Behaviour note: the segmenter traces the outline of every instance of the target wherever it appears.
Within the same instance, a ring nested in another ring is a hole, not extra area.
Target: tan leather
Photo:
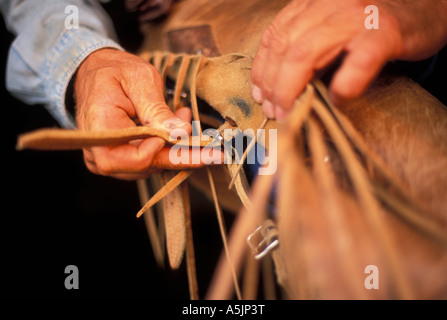
[[[351,128],[365,146],[360,160],[374,191],[363,190],[374,209],[364,205],[356,193],[340,155],[329,146],[328,153],[335,181],[331,184],[316,171],[318,161],[309,167],[308,161],[315,162],[299,148],[309,138],[302,135],[301,125],[297,125],[285,141],[297,139],[286,151],[279,155],[278,197],[277,202],[280,212],[277,216],[281,254],[287,279],[282,282],[291,298],[447,298],[447,283],[442,276],[447,267],[447,251],[444,243],[430,236],[429,226],[422,231],[415,226],[426,222],[437,230],[431,234],[447,234],[446,192],[447,188],[447,108],[417,84],[405,77],[382,74],[361,98],[347,105],[336,107],[345,121],[344,128]],[[185,0],[178,3],[164,22],[142,25],[142,31],[147,36],[140,53],[152,51],[184,48],[192,55],[196,49],[214,56],[216,51],[222,55],[237,53],[253,56],[256,52],[263,31],[277,14],[289,1],[240,0],[191,1]],[[229,106],[218,102],[229,98],[228,88],[243,85],[238,78],[230,82],[233,66],[223,61],[216,60],[216,67],[205,68],[198,77],[204,88],[197,87],[197,92],[225,116],[238,118],[242,126],[253,125]],[[363,281],[366,277],[364,270],[368,264],[375,264],[380,270],[380,290],[366,290]],[[326,127],[311,113],[305,120],[305,126],[314,128],[312,132],[322,132],[327,140]],[[191,38],[201,43],[185,46],[178,42],[182,31],[194,34]],[[394,187],[388,183],[399,180],[409,199],[392,202],[399,198],[395,193],[401,187]],[[262,110],[254,105],[256,115],[262,115]],[[382,170],[385,166],[392,174],[385,176]],[[360,146],[354,143],[349,147],[355,150]],[[323,191],[330,187],[330,197]],[[246,95],[250,95],[250,89],[243,89]]]
[[[352,299],[377,298],[381,299],[410,298],[447,298],[447,279],[444,274],[447,269],[447,219],[445,191],[447,187],[447,114],[445,106],[414,82],[403,76],[381,74],[362,97],[346,105],[336,107],[326,103],[324,92],[306,101],[306,93],[298,99],[292,114],[283,126],[271,121],[279,130],[276,202],[278,213],[275,217],[278,227],[280,245],[274,255],[276,260],[281,259],[280,279],[290,298]],[[225,118],[242,129],[256,127],[263,117],[261,107],[253,102],[250,94],[249,67],[263,32],[277,12],[289,1],[245,0],[185,0],[178,3],[165,21],[141,26],[146,40],[139,54],[149,60],[155,50],[168,51],[174,47],[222,56],[204,60],[192,88]],[[246,225],[252,226],[267,206],[266,195],[273,185],[271,178],[267,189],[253,195],[256,220],[250,220],[250,214],[243,214]],[[365,268],[368,264],[378,266],[380,281],[380,290],[368,290],[365,286]],[[222,289],[230,283],[223,270],[211,297],[226,298],[232,290]],[[193,32],[195,41],[204,41],[188,47],[179,42],[179,34],[169,37],[172,32]],[[235,94],[239,97],[243,97],[251,109],[249,116],[227,101]],[[241,258],[245,242],[244,235],[237,235],[230,248]],[[234,211],[242,205],[233,201],[235,194],[221,191],[225,196],[221,201]],[[217,188],[226,189],[227,174],[215,179]],[[199,173],[192,175],[203,192],[208,190]],[[162,54],[158,54],[150,61],[160,67]],[[175,73],[170,75],[175,80],[180,78]],[[183,78],[188,86],[188,73]],[[255,183],[264,183],[264,179],[257,179]],[[236,224],[237,230],[247,230]],[[232,61],[238,55],[244,58]],[[240,258],[233,260],[240,264]]]
[[[166,50],[170,50],[167,34],[171,31],[206,25],[210,26],[214,41],[218,50],[221,55],[229,54],[238,52],[253,56],[256,51],[263,31],[270,23],[278,12],[290,1],[288,0],[263,0],[225,1],[219,0],[215,1],[203,0],[185,0],[177,2],[169,16],[164,21],[158,22],[154,22],[142,25],[141,30],[145,37],[145,40],[142,46],[142,51]]]

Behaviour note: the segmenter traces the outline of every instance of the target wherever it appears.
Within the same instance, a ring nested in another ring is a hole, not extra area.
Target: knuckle
[[[268,48],[272,39],[274,38],[275,34],[275,28],[274,24],[271,24],[263,33],[261,39],[260,46],[266,48]]]
[[[151,125],[155,123],[155,122],[159,122],[160,119],[164,119],[174,117],[174,115],[167,105],[163,102],[159,101],[161,102],[156,102],[148,103],[148,105],[144,107],[144,111],[140,120],[141,120],[142,125]]]
[[[127,84],[129,87],[134,86],[138,83],[144,83],[152,87],[155,86],[160,86],[162,83],[161,75],[158,72],[152,65],[147,62],[140,63],[136,63],[127,65],[125,69],[122,70],[124,76],[123,80],[131,82]]]
[[[144,62],[137,65],[135,65],[135,72],[141,72],[151,76],[150,77],[155,80],[161,79],[160,75],[153,65],[149,64],[151,63]]]
[[[295,63],[304,61],[309,60],[312,54],[312,50],[310,42],[304,39],[299,39],[295,41],[291,47],[290,51],[288,52],[288,56],[291,62],[295,62]]]
[[[287,51],[289,47],[288,35],[284,33],[280,32],[278,32],[275,37],[271,40],[270,46],[271,52],[275,55],[282,55],[287,52]]]
[[[90,71],[91,75],[96,79],[102,79],[109,78],[115,75],[117,71],[116,67],[109,65],[111,66],[102,66],[99,68]],[[102,85],[101,81],[94,81],[93,84],[99,89]]]
[[[285,32],[275,20],[266,29],[263,34],[261,39],[260,46],[267,49],[272,51],[274,53],[283,53],[287,49],[288,45],[288,38],[289,36],[287,31]]]
[[[382,11],[380,14],[380,28],[383,28],[389,30],[400,30],[400,23],[398,19],[393,15],[385,11]]]

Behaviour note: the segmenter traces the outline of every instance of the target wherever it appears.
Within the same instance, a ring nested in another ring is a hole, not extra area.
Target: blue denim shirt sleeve
[[[9,50],[6,71],[6,85],[9,92],[21,100],[29,104],[44,104],[48,110],[61,126],[71,128],[75,127],[74,119],[67,111],[65,107],[65,97],[68,86],[72,77],[81,63],[88,55],[96,50],[108,47],[123,50],[117,42],[113,26],[108,16],[97,1],[89,0],[21,0],[0,0],[0,6],[7,28],[16,36]],[[78,29],[73,24],[72,16],[73,11],[66,10],[67,6],[76,6],[78,13]]]

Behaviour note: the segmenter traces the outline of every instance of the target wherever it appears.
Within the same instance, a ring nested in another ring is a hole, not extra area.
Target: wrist
[[[82,78],[89,70],[97,68],[101,64],[109,57],[114,53],[122,51],[116,48],[104,47],[106,48],[100,48],[92,52],[88,55],[85,58],[81,63],[78,68],[75,75],[76,79],[75,78],[75,83],[77,82],[76,78]]]

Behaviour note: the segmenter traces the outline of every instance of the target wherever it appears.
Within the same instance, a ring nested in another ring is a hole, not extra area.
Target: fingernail
[[[172,117],[174,118],[170,118],[164,121],[162,125],[167,129],[171,130],[174,129],[181,128],[185,128],[189,126],[187,125],[190,125],[179,118]]]
[[[265,114],[268,118],[273,119],[275,118],[274,106],[273,105],[270,101],[266,100],[264,100],[263,105],[263,109]]]
[[[262,92],[261,92],[260,88],[255,85],[252,85],[252,94],[253,98],[257,103],[262,104],[263,100]]]
[[[164,128],[166,128],[172,138],[176,138],[180,137],[181,138],[189,136],[189,132],[188,127],[189,129],[190,124],[185,122],[182,120],[178,118],[173,117],[166,120],[162,124]]]

